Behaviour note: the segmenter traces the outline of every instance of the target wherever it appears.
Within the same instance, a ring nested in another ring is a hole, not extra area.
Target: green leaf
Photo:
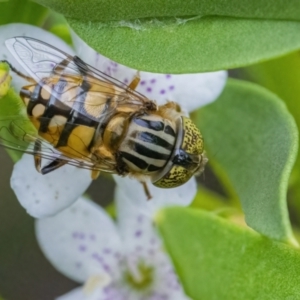
[[[59,37],[63,40],[70,45],[72,45],[72,40],[68,26],[65,24],[57,24],[59,25],[55,25],[50,28],[49,31]]]
[[[71,1],[51,0],[35,0],[41,4],[47,6],[68,17],[89,21],[94,20],[100,21],[119,20],[125,20],[150,17],[185,16],[210,16],[208,15],[239,17],[252,18],[274,19],[295,20],[300,20],[300,4],[298,0],[239,0],[191,0],[187,1],[175,0],[154,0],[150,1],[144,0],[130,0],[126,1],[118,0],[95,0],[89,1],[75,0]]]
[[[135,69],[161,73],[186,73],[201,72],[232,68],[251,64],[282,55],[300,48],[300,22],[240,19],[221,17],[208,17],[183,20],[170,19],[126,22],[119,22],[105,23],[68,19],[69,24],[84,41],[100,53],[118,62]]]
[[[157,218],[159,230],[163,236],[167,249],[170,253],[187,295],[194,300],[215,300],[219,299],[226,300],[238,300],[242,299],[253,300],[277,300],[298,299],[300,292],[299,284],[300,280],[300,252],[287,245],[272,241],[248,229],[242,228],[232,224],[226,220],[215,216],[209,213],[189,208],[168,208],[159,214]]]
[[[229,208],[228,204],[226,201],[227,199],[208,189],[200,185],[198,189],[197,193],[191,205],[192,207],[197,208],[214,211],[225,210]]]
[[[17,134],[16,129],[21,128],[22,132],[18,134],[21,138],[25,132],[36,135],[36,130],[33,125],[30,121],[25,113],[25,106],[19,95],[11,88],[7,89],[7,83],[0,78],[0,125],[1,139],[8,141],[16,146],[22,144],[23,147],[26,143],[20,139],[16,139],[16,135],[11,134],[13,133]],[[8,152],[11,157],[13,161],[19,160],[23,152],[19,152],[8,149]],[[0,77],[3,77],[3,71],[8,72],[8,66],[4,63],[0,63]],[[5,84],[5,89],[3,89],[3,84]],[[15,126],[11,127],[13,123]],[[6,93],[2,93],[3,90]]]
[[[10,129],[12,122],[17,122],[21,127],[23,132],[32,133],[36,133],[36,131],[32,124],[24,113],[23,109],[24,105],[19,96],[15,91],[11,88],[8,92],[4,97],[0,98],[0,120],[1,134],[1,138],[8,140],[16,145],[24,144],[24,142],[20,140],[15,138],[12,134]],[[18,161],[21,157],[23,153],[18,151],[7,149],[9,154],[14,162]]]
[[[296,52],[282,58],[251,66],[242,70],[240,74],[245,78],[249,79],[262,85],[278,95],[279,97],[283,99],[294,118],[298,127],[298,132],[300,128],[300,84],[299,86],[300,78],[300,59],[299,52]],[[300,178],[300,156],[298,152],[297,159],[293,171],[292,180],[290,181],[289,202],[291,206],[291,210],[299,226],[300,212],[300,184],[299,186]]]
[[[8,1],[0,2],[0,25],[4,25],[4,24],[17,22],[20,23],[26,23],[39,26],[43,23],[48,12],[48,9],[33,2],[25,0],[12,0]]]
[[[296,126],[292,117],[287,110],[284,104],[277,96],[257,85],[230,79],[220,99],[199,111],[198,120],[198,125],[204,136],[206,150],[213,167],[216,165],[224,171],[239,197],[245,214],[247,224],[259,232],[273,239],[294,243],[287,210],[286,199],[287,188],[289,176],[297,154],[298,136]]]
[[[191,0],[185,3],[179,0],[129,1],[108,1],[100,0],[88,1],[76,0],[72,1],[48,0],[37,1],[65,15],[71,26],[83,40],[100,53],[120,63],[139,70],[161,73],[186,73],[201,72],[238,67],[262,61],[272,57],[280,56],[300,48],[300,23],[291,21],[300,20],[300,2],[296,0],[289,1],[279,0],[256,0],[252,1],[242,0],[227,1],[217,0]]]

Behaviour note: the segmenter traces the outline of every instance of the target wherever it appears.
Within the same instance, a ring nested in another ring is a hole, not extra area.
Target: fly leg
[[[37,139],[34,144],[34,162],[36,170],[40,173],[41,173],[41,154],[40,156],[41,148],[41,144]]]
[[[59,158],[57,158],[51,162],[47,165],[41,169],[41,173],[44,175],[53,171],[59,168],[67,163],[68,162],[64,160]]]
[[[100,171],[98,170],[92,169],[91,172],[91,178],[94,180],[98,178],[100,174]]]
[[[128,85],[127,90],[135,90],[138,85],[140,81],[140,77],[139,70],[136,75],[134,77],[130,84]]]
[[[9,65],[10,69],[19,76],[26,80],[26,81],[31,82],[36,84],[36,81],[31,77],[25,75],[19,71],[14,67],[7,61],[5,60],[4,60],[0,61],[1,62],[3,62]]]
[[[57,169],[67,163],[67,161],[57,158],[47,165],[41,169],[41,154],[40,154],[42,149],[41,144],[39,140],[36,140],[34,144],[34,162],[36,170],[44,175]]]
[[[144,108],[140,110],[142,114],[147,112],[148,111],[156,111],[158,110],[157,106],[155,102],[150,100],[146,100],[144,104]],[[134,91],[138,85],[140,81],[140,74],[138,70],[137,72],[133,79],[130,83],[127,88],[127,91],[132,90]]]
[[[180,105],[175,102],[171,101],[168,102],[163,106],[167,108],[173,109],[178,112],[182,112],[182,110],[180,106]]]
[[[152,195],[151,195],[148,187],[146,182],[142,181],[141,183],[143,186],[144,191],[146,196],[147,196],[147,199],[148,201],[152,199]]]

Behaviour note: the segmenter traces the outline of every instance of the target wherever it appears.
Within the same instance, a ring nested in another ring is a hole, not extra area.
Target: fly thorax
[[[170,121],[159,116],[153,115],[147,115],[143,116],[136,116],[131,119],[126,136],[122,142],[119,149],[122,160],[128,167],[130,171],[148,174],[161,170],[169,159],[174,147],[176,138],[176,128]]]
[[[102,139],[104,145],[109,149],[113,151],[117,151],[122,141],[122,140],[126,134],[130,121],[127,114],[120,113],[111,118],[107,124],[103,124],[102,123],[97,131],[99,136],[98,139]],[[101,126],[102,125],[103,125],[103,128],[100,128]]]

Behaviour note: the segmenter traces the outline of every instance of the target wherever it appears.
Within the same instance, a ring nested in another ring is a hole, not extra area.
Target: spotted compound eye
[[[204,166],[207,160],[203,152],[203,138],[200,132],[194,123],[188,117],[181,117],[178,126],[178,128],[176,144],[170,159],[160,174],[154,178],[153,183],[155,186],[163,188],[171,188],[179,186],[186,182],[197,172],[204,169]]]

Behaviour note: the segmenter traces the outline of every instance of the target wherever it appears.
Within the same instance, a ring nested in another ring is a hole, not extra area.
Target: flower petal
[[[121,291],[111,286],[105,288],[101,288],[97,287],[92,293],[87,292],[84,288],[80,287],[73,290],[55,299],[58,300],[129,300],[128,298],[124,297],[121,295]]]
[[[100,278],[104,285],[108,285],[111,279],[118,278],[120,270],[119,265],[122,256],[121,249],[121,242],[115,225],[111,219],[101,207],[89,200],[80,198],[76,203],[53,217],[36,220],[36,233],[39,244],[45,255],[55,268],[68,277],[79,282],[86,282],[90,277],[94,277]]]
[[[131,200],[133,204],[146,214],[151,217],[159,209],[167,206],[178,205],[186,206],[190,204],[194,198],[196,193],[197,188],[195,178],[191,178],[188,182],[181,186],[176,188],[168,189],[157,188],[150,183],[148,183],[148,187],[153,198],[148,202],[142,185],[137,180],[127,177],[123,178],[114,174],[114,178],[117,184],[116,191],[116,199],[122,203],[122,198],[127,198]],[[124,211],[122,209],[120,212]]]
[[[151,296],[147,300],[165,299],[174,300],[186,300],[190,299],[185,293],[177,275],[175,271],[172,263],[170,258],[167,253],[165,253],[162,251],[158,252],[158,250],[150,259],[154,271],[153,278],[154,279],[153,286],[153,291]]]
[[[53,34],[42,29],[31,25],[19,23],[11,23],[11,24],[0,26],[0,60],[6,60],[10,62],[15,68],[25,74],[28,74],[21,65],[17,62],[13,56],[5,46],[5,40],[17,36],[26,36],[38,39],[45,42],[50,44],[72,55],[75,52],[65,42]],[[13,76],[12,85],[17,89],[15,90],[20,90],[22,86],[28,84],[28,82],[18,76]]]
[[[193,74],[171,75],[156,74],[156,79],[159,85],[155,88],[156,94],[153,98],[159,102],[170,100],[174,101],[181,105],[183,110],[190,112],[200,107],[208,104],[216,100],[221,93],[226,83],[227,77],[227,71],[218,71],[216,72],[201,73]],[[144,80],[151,83],[151,73],[142,72],[141,76]],[[138,91],[144,94],[148,97],[151,98],[150,94],[148,95],[144,93],[147,91],[146,84],[142,87],[140,84]],[[168,93],[164,93],[168,88]]]
[[[119,229],[124,242],[124,249],[126,249],[128,266],[133,266],[130,268],[137,268],[140,262],[153,270],[153,282],[151,288],[151,292],[147,291],[147,296],[139,297],[133,297],[132,299],[156,300],[157,299],[189,299],[184,293],[168,254],[164,251],[162,242],[156,230],[152,220],[144,211],[133,205],[132,201],[125,195],[119,197],[117,193],[116,197],[117,205],[117,212]]]
[[[217,99],[225,85],[227,77],[227,71],[219,71],[217,72],[190,74],[175,75],[167,74],[158,74],[146,72],[140,72],[141,81],[137,89],[137,91],[143,94],[150,99],[154,100],[159,104],[163,104],[169,101],[174,101],[178,103],[184,111],[190,112]]]
[[[146,210],[140,207],[135,205],[133,201],[129,198],[127,194],[122,192],[121,189],[117,188],[115,197],[117,209],[117,216],[119,231],[123,241],[124,241],[124,247],[126,250],[127,254],[132,253],[128,256],[136,256],[136,259],[143,258],[148,258],[149,254],[154,252],[161,248],[161,242],[159,237],[154,227],[153,220]]]
[[[67,293],[55,299],[58,300],[88,300],[88,299],[85,294],[82,287],[77,287],[79,288],[74,289]]]
[[[136,90],[150,99],[154,100],[160,105],[170,101],[174,101],[181,105],[182,109],[189,112],[209,103],[217,99],[224,87],[227,79],[227,71],[222,71],[193,74],[172,75],[170,74],[159,74],[141,71],[140,74],[141,81]],[[92,49],[73,32],[72,34],[74,46],[77,53],[84,61],[105,73],[117,79],[126,84],[129,84],[138,71],[112,61]]]
[[[41,218],[53,215],[67,207],[79,198],[87,188],[92,181],[90,171],[84,169],[80,169],[70,165],[66,165],[48,174],[44,175],[37,172],[34,166],[34,161],[32,155],[24,154],[22,158],[15,164],[11,179],[11,186],[15,193],[19,201],[29,214],[37,218]]]
[[[129,264],[136,265],[141,260],[152,264],[157,261],[155,268],[163,261],[168,260],[168,258],[162,250],[162,243],[155,229],[152,216],[159,209],[169,205],[188,205],[194,198],[196,191],[196,183],[194,178],[189,181],[184,185],[178,188],[172,189],[160,189],[149,184],[150,193],[154,197],[148,202],[142,186],[138,181],[128,178],[123,178],[114,176],[117,183],[115,194],[115,198],[117,207],[117,211],[119,230],[122,237],[127,254],[127,259]],[[168,268],[172,268],[171,262]],[[162,265],[166,264],[165,261]],[[174,272],[170,274],[175,274]]]

